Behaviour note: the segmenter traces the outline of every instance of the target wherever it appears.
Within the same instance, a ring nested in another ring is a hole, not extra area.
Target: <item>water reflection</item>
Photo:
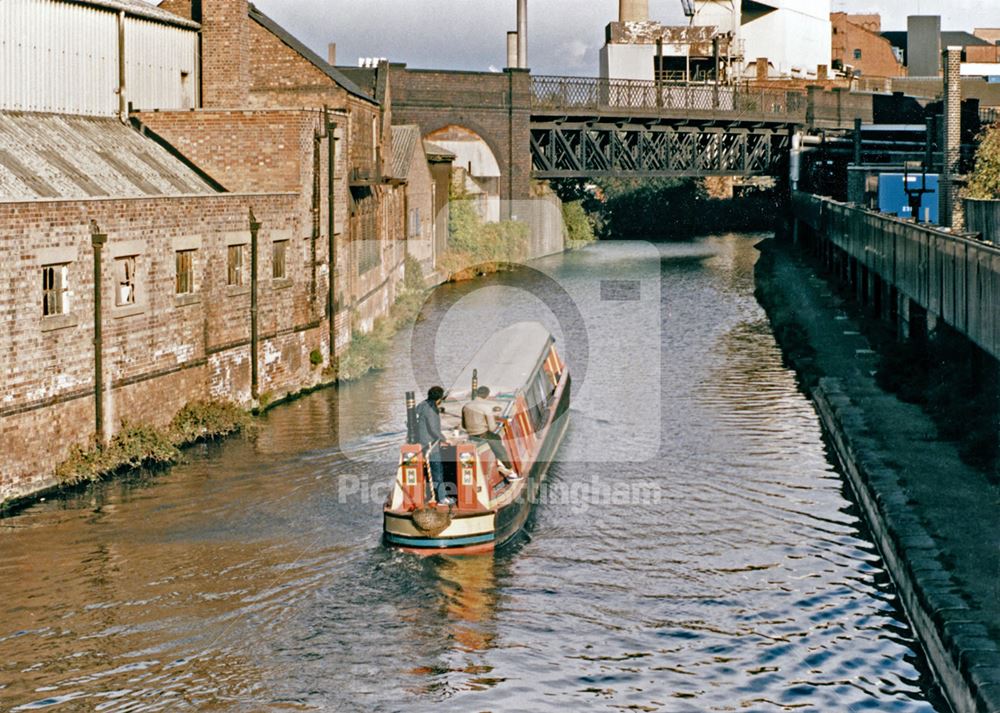
[[[630,503],[545,501],[534,511],[529,538],[495,557],[418,559],[380,546],[380,498],[373,486],[384,483],[404,424],[400,397],[413,383],[410,344],[402,334],[389,370],[336,391],[319,392],[270,412],[256,438],[199,447],[180,468],[106,483],[0,522],[0,709],[146,711],[205,710],[493,710],[828,711],[870,709],[926,713],[941,706],[885,571],[823,446],[818,420],[786,368],[752,292],[753,240],[738,235],[660,246],[603,245],[541,262],[575,298],[590,332],[590,370],[574,395],[571,426],[549,481],[567,487],[591,477],[597,484],[659,485],[663,499]],[[560,326],[538,295],[486,281],[442,289],[433,308],[444,311],[441,373],[459,369],[484,332],[528,315]],[[649,279],[655,311],[601,299],[601,279]]]

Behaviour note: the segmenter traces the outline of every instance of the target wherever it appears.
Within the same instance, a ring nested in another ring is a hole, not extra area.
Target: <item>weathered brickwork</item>
[[[233,108],[246,106],[250,87],[251,69],[251,39],[247,23],[248,7],[247,0],[201,0],[201,11],[202,35],[207,40],[202,43],[202,98],[204,106]]]
[[[425,276],[434,272],[435,262],[435,183],[424,151],[423,142],[418,142],[410,158],[407,174],[406,199],[407,217],[407,253],[420,262]]]
[[[841,12],[835,12],[830,15],[832,27],[832,60],[842,68],[850,66],[863,77],[896,77],[905,75],[906,71],[894,53],[891,43],[881,36],[881,21],[878,15],[853,15]]]
[[[419,124],[424,136],[450,125],[461,126],[475,132],[488,144],[500,166],[502,176],[500,191],[502,201],[530,199],[531,179],[530,134],[531,88],[529,72],[507,69],[502,73],[454,72],[408,69],[403,65],[390,65],[389,81],[393,94],[393,120],[398,124]]]
[[[4,348],[5,389],[0,400],[4,462],[0,468],[0,501],[51,484],[52,471],[74,444],[85,444],[94,438],[94,287],[90,221],[94,221],[109,238],[102,252],[102,308],[106,438],[128,421],[165,425],[186,402],[211,396],[246,403],[250,402],[250,208],[261,225],[258,244],[259,352],[260,392],[278,396],[318,382],[321,373],[308,360],[312,349],[326,350],[323,309],[310,299],[308,240],[303,240],[295,193],[164,198],[0,203],[0,263],[8,289],[0,294],[0,314],[11,327]],[[68,304],[64,314],[43,317],[43,268],[47,265],[66,265]],[[190,294],[177,294],[177,252],[191,250],[193,286]],[[134,258],[134,302],[120,305],[124,262]],[[243,255],[242,285],[229,285],[229,251],[238,245]],[[285,242],[285,278],[273,278],[274,242]]]
[[[0,203],[0,316],[11,328],[0,346],[0,370],[6,381],[0,396],[0,502],[52,486],[54,469],[75,444],[86,445],[94,440],[94,295],[91,220],[109,237],[102,258],[104,439],[128,421],[165,425],[186,403],[206,397],[251,403],[251,363],[257,360],[260,397],[277,397],[318,383],[329,360],[331,332],[337,354],[348,347],[354,330],[367,330],[392,307],[402,277],[407,235],[406,185],[390,179],[392,104],[388,64],[382,66],[364,90],[352,85],[244,0],[165,0],[160,7],[202,23],[202,109],[135,114],[140,129],[165,142],[228,191],[213,195]],[[249,209],[261,223],[258,248],[259,350],[251,355]],[[43,317],[44,266],[57,266],[66,279],[67,313]],[[527,74],[502,78],[522,109],[504,114],[527,134]],[[192,288],[178,288],[178,252],[190,252]],[[328,180],[328,150],[336,136],[333,187]],[[528,155],[513,175],[528,179]],[[505,121],[487,112],[492,128],[499,132]],[[314,350],[324,356],[322,365],[310,363]],[[510,152],[510,143],[498,145],[498,158]],[[276,255],[284,255],[284,270],[274,269]],[[234,268],[233,255],[242,255],[242,265]],[[336,298],[327,301],[332,280]],[[336,123],[330,132],[324,118]]]

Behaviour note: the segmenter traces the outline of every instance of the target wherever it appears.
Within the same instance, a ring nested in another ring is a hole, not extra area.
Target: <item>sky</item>
[[[516,0],[252,0],[256,6],[324,57],[328,42],[338,43],[338,64],[356,65],[359,57],[383,57],[418,68],[466,69],[484,71],[503,67],[506,63],[506,31],[516,29]],[[605,25],[617,17],[618,0],[529,0],[529,64],[535,74],[597,76],[599,50],[603,42]],[[977,27],[1000,27],[1000,3],[996,0],[832,0],[832,11],[880,12],[884,30],[905,29],[907,14],[941,14],[943,30],[971,30]],[[670,24],[684,24],[680,0],[650,0],[651,18]]]

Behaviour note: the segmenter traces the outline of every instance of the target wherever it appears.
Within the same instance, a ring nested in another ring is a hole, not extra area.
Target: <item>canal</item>
[[[534,269],[440,289],[415,335],[401,334],[387,370],[344,388],[320,391],[270,411],[255,437],[194,448],[184,464],[160,474],[140,473],[37,505],[0,523],[0,710],[138,711],[214,710],[695,711],[945,711],[875,548],[824,443],[816,415],[785,365],[753,292],[754,237],[726,236],[675,244],[607,243],[540,261]],[[524,539],[494,557],[420,559],[386,550],[380,544],[381,500],[404,428],[403,392],[439,372],[446,383],[492,329],[527,316],[550,325],[575,374],[570,428]]]

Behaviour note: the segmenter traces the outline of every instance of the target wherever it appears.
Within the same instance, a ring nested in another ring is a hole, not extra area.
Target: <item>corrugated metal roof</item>
[[[453,160],[458,157],[452,152],[437,144],[427,141],[423,141],[425,153],[429,158],[443,160]]]
[[[142,0],[74,0],[74,3],[109,9],[115,11],[125,11],[126,14],[193,29],[200,29],[200,24],[189,19],[181,17]]]
[[[392,127],[392,164],[390,168],[390,177],[405,180],[408,176],[413,154],[421,141],[421,134],[420,127],[416,125],[401,125]]]
[[[366,100],[374,102],[373,98],[365,92],[352,81],[342,74],[290,33],[250,3],[249,8],[249,16],[278,38],[301,56],[306,59],[349,93]]]
[[[0,112],[0,201],[28,201],[43,198],[141,197],[162,195],[211,194],[217,192],[193,170],[156,143],[114,119],[14,112]]]

